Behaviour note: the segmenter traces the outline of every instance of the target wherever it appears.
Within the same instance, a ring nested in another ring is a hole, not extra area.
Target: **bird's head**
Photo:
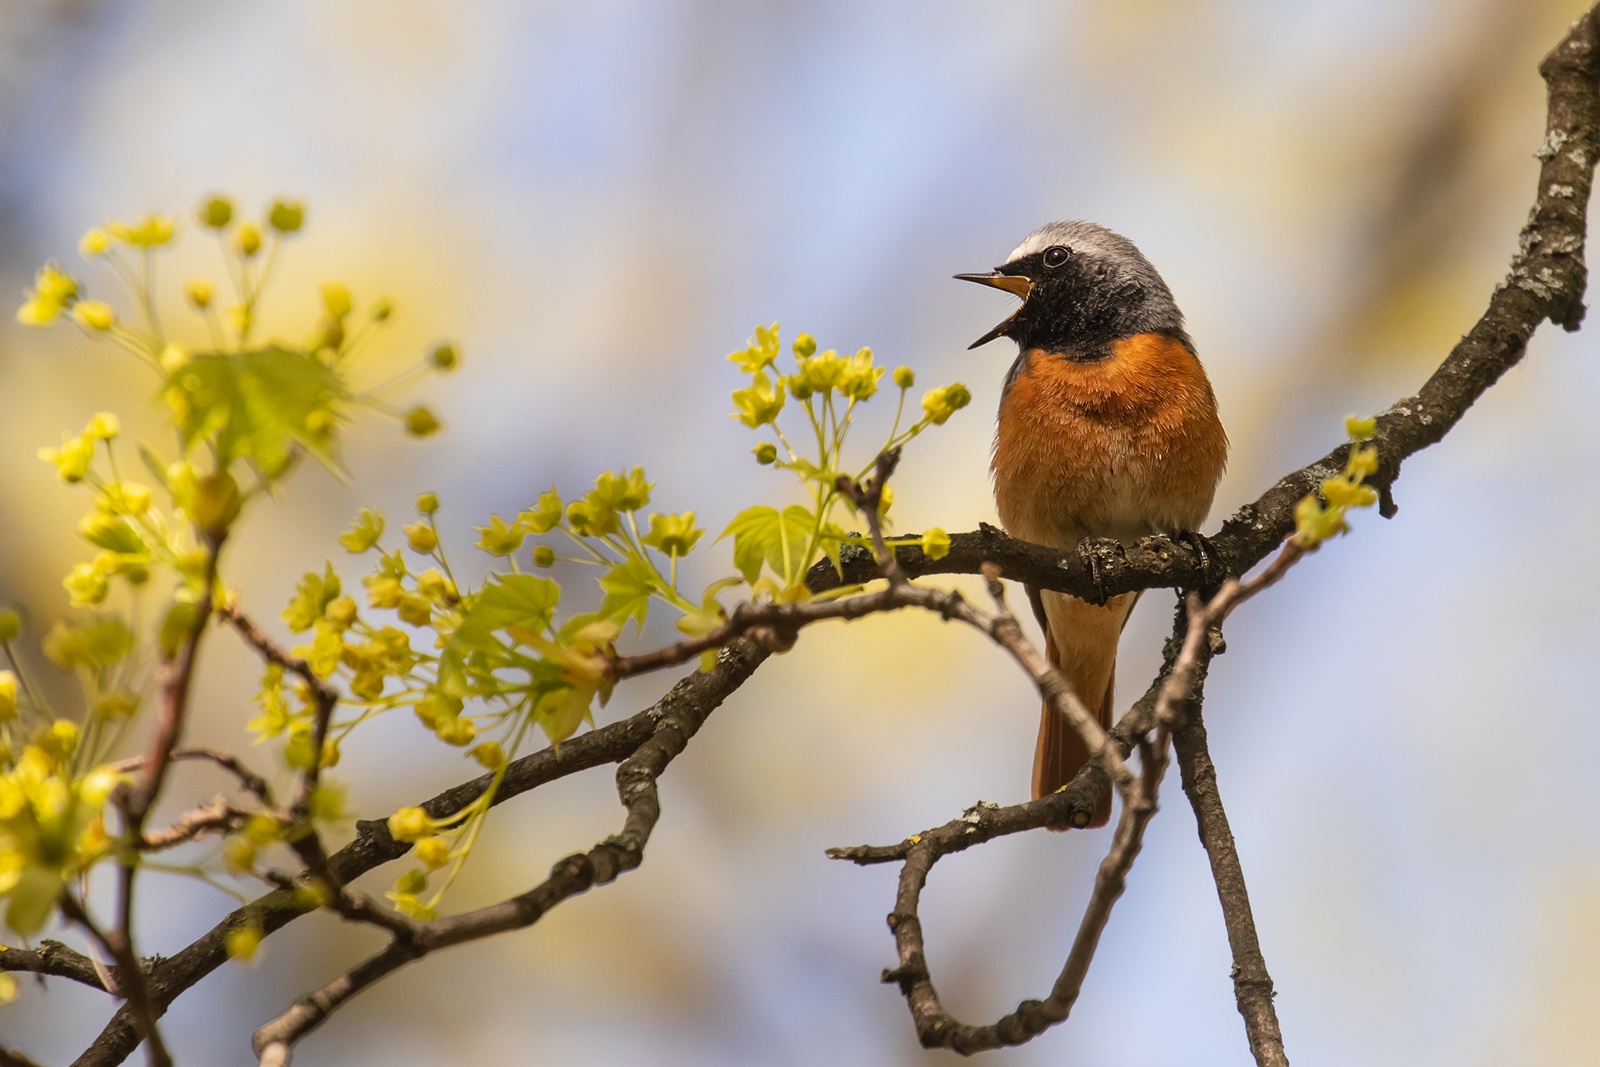
[[[968,347],[975,348],[1002,336],[1014,339],[1022,350],[1038,349],[1080,359],[1101,359],[1109,343],[1144,332],[1162,332],[1182,337],[1182,317],[1164,280],[1130,240],[1093,223],[1078,220],[1051,223],[1029,234],[1000,267],[988,273],[955,275],[958,279],[981,283],[1011,293],[1023,301],[1016,311]]]

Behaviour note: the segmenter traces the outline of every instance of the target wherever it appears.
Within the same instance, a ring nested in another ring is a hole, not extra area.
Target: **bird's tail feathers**
[[[1103,608],[1062,594],[1042,593],[1044,612],[1047,618],[1046,652],[1081,701],[1105,730],[1112,725],[1115,665],[1119,636],[1137,595],[1114,596]],[[1044,702],[1034,761],[1032,791],[1035,799],[1050,794],[1070,782],[1089,758],[1088,747],[1076,729]],[[1099,827],[1110,821],[1111,803],[1109,792],[1097,804],[1088,826]]]

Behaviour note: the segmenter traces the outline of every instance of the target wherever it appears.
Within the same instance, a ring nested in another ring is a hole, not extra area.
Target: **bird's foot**
[[[1076,551],[1089,571],[1095,592],[1093,598],[1088,601],[1098,605],[1104,605],[1109,598],[1105,585],[1104,565],[1109,558],[1120,557],[1125,561],[1125,548],[1121,542],[1113,538],[1084,538],[1077,543]]]
[[[1208,538],[1194,531],[1185,530],[1172,533],[1172,540],[1189,544],[1198,558],[1201,569],[1201,580],[1198,592],[1203,600],[1207,601],[1216,596],[1227,575],[1220,573],[1221,555]],[[1209,628],[1208,637],[1212,653],[1218,655],[1226,652],[1226,643],[1219,623]]]
[[[1171,540],[1187,544],[1195,553],[1200,563],[1202,592],[1207,596],[1213,595],[1216,587],[1220,585],[1222,575],[1214,573],[1214,567],[1220,564],[1220,554],[1212,543],[1210,539],[1193,530],[1180,530],[1171,534]]]

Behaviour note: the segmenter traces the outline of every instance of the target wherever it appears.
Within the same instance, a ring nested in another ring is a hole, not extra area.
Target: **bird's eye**
[[[1064,264],[1068,259],[1071,253],[1070,249],[1064,246],[1052,246],[1043,253],[1043,264],[1049,268],[1055,268]]]

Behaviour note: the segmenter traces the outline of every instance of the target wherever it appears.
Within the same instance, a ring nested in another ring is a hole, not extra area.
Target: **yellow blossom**
[[[120,423],[116,415],[110,412],[100,412],[92,416],[85,428],[85,436],[101,440],[110,440],[116,437],[120,431]]]
[[[50,324],[67,308],[77,300],[80,290],[78,282],[53,263],[47,263],[36,275],[33,288],[28,294],[28,298],[16,315],[17,321],[24,325],[40,327]]]
[[[642,544],[654,548],[671,557],[683,556],[690,552],[704,531],[695,527],[695,512],[689,511],[676,515],[651,514],[650,519],[650,531],[641,537]]]
[[[732,399],[737,411],[732,414],[748,427],[753,428],[774,422],[785,404],[786,394],[781,385],[775,388],[771,380],[764,371],[758,371],[754,376],[750,387],[732,392]]]
[[[146,248],[158,247],[171,241],[175,233],[175,220],[171,217],[151,214],[136,223],[110,222],[108,228],[112,237],[135,247]]]
[[[62,480],[68,483],[80,482],[89,470],[94,454],[93,439],[85,435],[70,437],[63,435],[63,442],[60,448],[40,448],[37,454],[40,459],[55,465]]]
[[[98,332],[109,332],[115,321],[113,309],[106,303],[96,300],[81,300],[75,304],[72,310],[72,316],[75,322],[88,329]]]
[[[926,419],[936,425],[942,425],[956,411],[966,406],[971,400],[971,395],[966,386],[960,383],[954,383],[950,385],[928,391],[923,398],[923,406]]]
[[[431,836],[420,840],[416,843],[415,850],[418,860],[430,869],[437,869],[448,863],[450,856],[450,847],[447,841],[437,836]]]
[[[105,254],[109,248],[110,238],[106,230],[100,227],[93,227],[84,233],[79,242],[80,253],[86,257],[97,257]]]

